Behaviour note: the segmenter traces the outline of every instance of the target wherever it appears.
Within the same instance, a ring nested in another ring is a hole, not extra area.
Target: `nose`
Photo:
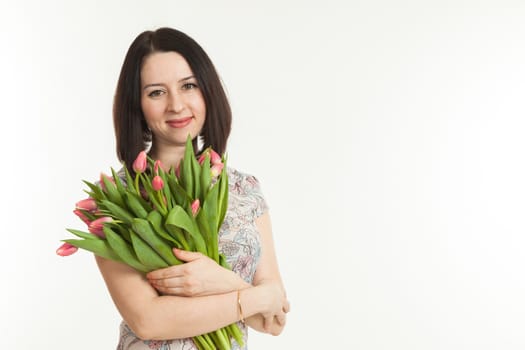
[[[174,92],[169,94],[169,97],[168,110],[175,113],[179,113],[183,111],[185,105],[183,99],[183,97],[179,94]]]

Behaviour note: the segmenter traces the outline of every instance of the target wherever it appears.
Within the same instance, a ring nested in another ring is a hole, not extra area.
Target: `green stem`
[[[158,190],[160,191],[156,191],[157,199],[158,200],[160,205],[161,205],[163,210],[162,211],[166,212],[167,210],[165,202],[163,197],[162,190]]]
[[[243,334],[238,327],[236,323],[232,323],[234,324],[231,324],[226,327],[231,335],[240,346],[242,346],[244,345]]]
[[[137,175],[136,173],[135,180],[135,188],[137,192],[137,193],[140,197],[141,195],[139,187],[139,178],[141,175],[139,172]]]
[[[210,338],[205,335],[207,334],[203,334],[198,336],[206,350],[216,350],[216,348],[213,342]]]
[[[208,350],[208,348],[209,348],[205,342],[205,340],[201,337],[203,336],[196,336],[192,339],[198,350]]]
[[[210,344],[212,349],[227,350],[231,350],[227,348],[223,348],[220,343],[216,344],[215,343],[212,339],[209,334],[204,334],[203,336],[206,341]]]
[[[225,328],[221,328],[216,331],[217,336],[221,345],[225,347],[225,349],[231,349],[231,344],[229,340],[229,336],[228,333]]]

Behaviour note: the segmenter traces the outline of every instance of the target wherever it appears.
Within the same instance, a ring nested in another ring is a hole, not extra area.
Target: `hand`
[[[263,316],[263,327],[264,331],[273,335],[279,335],[286,323],[286,315],[290,310],[290,304],[287,299],[286,294],[280,283],[268,281],[269,282],[263,281],[259,286],[264,288],[267,296],[266,300],[267,300],[266,310],[260,314]]]
[[[245,282],[232,271],[222,267],[209,257],[197,252],[186,251],[174,248],[173,252],[178,259],[187,263],[149,272],[146,276],[152,286],[163,295],[174,295],[190,297],[210,295],[226,293],[237,289]]]

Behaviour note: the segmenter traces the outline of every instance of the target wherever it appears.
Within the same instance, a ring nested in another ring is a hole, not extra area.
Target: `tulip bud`
[[[223,163],[218,163],[220,164],[214,164],[211,168],[211,173],[213,177],[215,177],[219,175],[223,169],[224,165]]]
[[[210,161],[212,165],[222,164],[222,160],[219,154],[212,149],[210,149]]]
[[[191,204],[191,208],[193,216],[197,216],[196,215],[200,207],[200,201],[199,199],[195,199]]]
[[[159,191],[163,189],[164,185],[164,183],[162,179],[159,175],[157,175],[153,178],[152,182],[152,186],[155,191]]]
[[[91,223],[91,222],[83,212],[79,209],[75,209],[74,211],[73,209],[73,213],[79,217],[82,221],[88,225]]]
[[[104,223],[113,221],[114,220],[110,217],[101,217],[91,222],[88,226],[88,228],[89,232],[98,236],[101,238],[105,238],[105,233],[104,235],[103,229]]]
[[[199,165],[202,165],[203,164],[207,154],[207,152],[204,152],[199,156],[198,161]]]
[[[141,151],[138,155],[132,166],[133,170],[138,174],[143,172],[146,170],[147,166],[147,156],[145,151]]]
[[[69,243],[64,243],[56,250],[56,254],[63,257],[71,255],[77,251],[78,249],[77,247],[72,245]]]
[[[91,212],[93,212],[97,210],[97,207],[96,202],[93,198],[89,197],[80,201],[75,204],[76,208],[76,209],[80,209],[85,210]]]
[[[160,160],[156,160],[154,164],[154,173],[158,175],[159,167],[163,169],[162,164]]]

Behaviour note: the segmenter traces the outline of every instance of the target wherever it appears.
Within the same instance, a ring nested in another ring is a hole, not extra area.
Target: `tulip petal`
[[[141,151],[133,163],[132,167],[134,171],[138,174],[142,173],[146,170],[147,166],[147,155],[145,151]]]
[[[63,243],[56,251],[56,254],[63,257],[71,255],[75,253],[78,249],[77,247],[72,245],[72,244],[65,242],[67,243]]]

